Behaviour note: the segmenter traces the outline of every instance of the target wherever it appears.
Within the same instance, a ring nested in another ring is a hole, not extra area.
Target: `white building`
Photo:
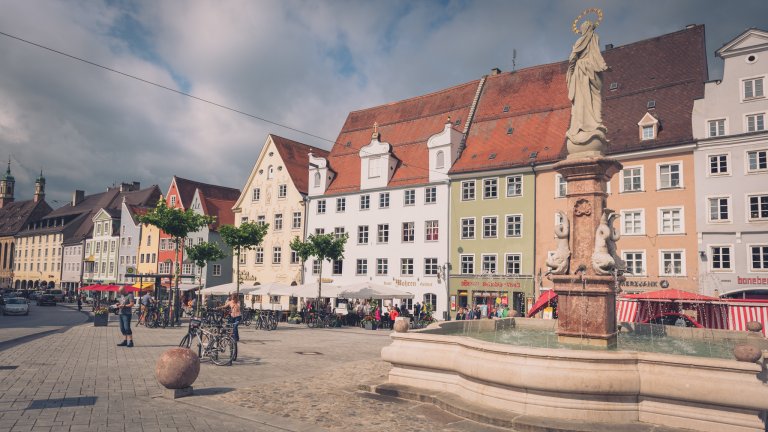
[[[766,127],[768,100],[766,96],[768,81],[768,32],[751,28],[723,46],[716,54],[724,60],[723,79],[705,84],[705,98],[695,101],[693,116],[693,133],[699,141],[694,157],[696,166],[697,223],[702,293],[712,295],[747,292],[768,294],[768,131]]]

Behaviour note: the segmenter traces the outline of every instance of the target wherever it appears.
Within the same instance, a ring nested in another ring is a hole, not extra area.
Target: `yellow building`
[[[144,224],[141,228],[141,233],[138,253],[137,270],[138,274],[153,274],[157,273],[157,259],[159,240],[159,228],[151,225]]]

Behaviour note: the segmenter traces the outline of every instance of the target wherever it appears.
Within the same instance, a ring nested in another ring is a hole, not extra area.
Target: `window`
[[[424,294],[422,304],[428,306],[429,310],[434,311],[436,310],[437,301],[437,297],[436,295],[431,293],[426,293],[428,294]]]
[[[291,253],[290,263],[293,264],[299,264],[300,262],[300,258],[297,251],[292,250]]]
[[[682,214],[683,210],[680,208],[664,208],[659,210],[659,218],[660,228],[659,230],[661,234],[679,234],[684,232]]]
[[[655,138],[654,129],[654,125],[645,125],[643,126],[642,127],[642,140],[651,140]]]
[[[148,234],[146,244],[147,246],[151,246],[152,242],[152,237],[153,236],[149,235]]]
[[[429,187],[425,188],[425,203],[428,204],[436,203],[437,201],[437,196],[436,187]]]
[[[318,260],[313,260],[312,269],[312,273],[313,275],[317,275],[320,274],[321,267],[322,261]]]
[[[463,181],[461,184],[462,197],[462,201],[475,200],[475,180],[470,180],[468,181]]]
[[[405,190],[404,193],[404,205],[407,206],[414,205],[415,203],[415,199],[416,191],[414,190]]]
[[[242,216],[241,219],[241,224],[248,222],[248,216]]]
[[[387,224],[379,224],[377,228],[377,242],[380,243],[388,243],[389,233],[389,225]]]
[[[497,238],[497,216],[489,216],[487,217],[483,217],[483,238]]]
[[[761,131],[765,130],[765,113],[759,113],[755,114],[747,115],[746,118],[747,128],[747,132],[752,132]]]
[[[743,81],[743,95],[744,100],[746,100],[764,97],[763,84],[763,77],[759,78],[748,79]]]
[[[498,196],[498,179],[495,178],[491,179],[484,179],[483,199],[496,199]]]
[[[256,247],[255,250],[255,264],[263,264],[264,262],[264,248],[262,247]]]
[[[749,220],[764,220],[768,219],[768,195],[757,195],[753,196],[749,196]]]
[[[379,208],[389,208],[390,201],[390,197],[388,192],[384,192],[379,194]]]
[[[414,242],[415,238],[415,222],[404,222],[402,225],[402,242]]]
[[[659,164],[659,189],[677,188],[681,187],[681,176],[680,163],[669,163],[667,164]]]
[[[213,264],[212,269],[212,276],[221,276],[221,265],[219,264]],[[169,270],[165,273],[170,273],[170,269],[167,269]]]
[[[444,157],[444,152],[442,151],[438,151],[436,155],[436,169],[443,169],[445,164]]]
[[[401,261],[401,276],[412,276],[414,273],[414,262],[413,258],[402,258]]]
[[[667,276],[684,276],[684,251],[678,250],[676,251],[661,251],[661,264],[660,275]]]
[[[507,184],[507,190],[506,195],[507,197],[520,196],[522,195],[522,184],[523,180],[521,175],[514,176],[510,176],[506,178]]]
[[[708,157],[709,161],[709,175],[719,175],[728,174],[728,154],[721,154],[719,155],[711,155]]]
[[[326,201],[324,200],[318,200],[317,203],[317,214],[325,214],[326,212]]]
[[[363,245],[367,245],[369,240],[369,227],[367,226],[358,226],[358,233],[357,240],[358,244]]]
[[[274,217],[274,230],[282,230],[283,226],[283,218],[282,214],[275,214]]]
[[[425,241],[439,241],[439,221],[435,220],[430,220],[425,222]]]
[[[370,195],[361,195],[360,198],[360,210],[366,210],[370,208]]]
[[[344,212],[346,208],[346,198],[337,198],[336,201],[336,212]]]
[[[710,246],[711,266],[711,271],[728,271],[732,270],[732,262],[731,264],[732,257],[731,246]]]
[[[437,258],[424,258],[424,274],[427,276],[437,276],[439,270],[437,260]]]
[[[768,169],[768,150],[760,150],[756,151],[751,151],[747,152],[748,164],[748,171],[751,172],[756,171],[760,171]]]
[[[506,237],[522,237],[522,215],[506,215]]]
[[[505,258],[505,270],[506,274],[514,274],[518,275],[521,274],[521,266],[522,258],[521,254],[507,254]]]
[[[276,246],[274,247],[273,248],[273,256],[272,263],[275,264],[280,264],[281,262],[282,249],[280,246]]]
[[[340,239],[344,236],[345,232],[345,228],[343,227],[335,227],[334,230],[334,235],[336,239]]]
[[[379,158],[370,158],[368,162],[368,177],[371,178],[376,178],[380,176],[380,162]]]
[[[239,255],[239,263],[242,264],[246,264],[246,259],[247,257],[246,252],[244,252]]]
[[[182,266],[182,274],[189,275],[195,274],[194,273],[194,265],[190,263],[184,263]]]
[[[260,188],[254,188],[252,192],[252,201],[259,201],[260,199]]]
[[[292,229],[300,229],[302,224],[302,216],[301,212],[293,212],[292,225]]]
[[[316,228],[315,231],[315,235],[321,235],[325,233],[325,229],[323,228]]]
[[[461,270],[461,274],[474,274],[474,255],[460,255]]]
[[[751,258],[751,266],[750,270],[755,271],[763,271],[768,270],[768,245],[757,245],[749,247]]]
[[[639,251],[626,251],[622,253],[622,257],[626,264],[626,271],[635,276],[641,276],[646,274],[645,257],[645,252]]]
[[[287,185],[285,184],[280,184],[278,187],[278,198],[285,198],[287,195]]]
[[[377,260],[377,275],[387,275],[388,273],[388,259],[384,259],[380,258],[378,259]]]
[[[708,199],[709,205],[709,222],[722,222],[730,220],[729,203],[729,197],[716,197]]]
[[[496,273],[497,263],[497,255],[490,255],[482,254],[482,269],[483,273]]]
[[[725,135],[725,119],[714,120],[708,121],[709,137],[714,137],[721,136]]]
[[[316,172],[314,176],[314,186],[315,188],[319,188],[321,185],[321,176],[319,172]]]
[[[643,178],[642,167],[638,166],[636,167],[628,167],[622,170],[621,175],[621,192],[634,192],[643,190]]]
[[[263,225],[266,224],[266,216],[264,215],[260,215],[258,216],[257,217],[257,221],[256,219],[257,224]]]
[[[475,239],[475,218],[462,218],[460,224],[461,222],[461,239]]]
[[[621,210],[621,218],[622,234],[627,235],[645,235],[644,216],[644,210],[640,209],[635,209],[633,210]]]
[[[267,170],[267,179],[272,179],[274,174],[274,167],[271,165],[270,165]]]
[[[356,264],[356,275],[367,275],[367,259],[357,259]]]
[[[335,275],[342,275],[343,271],[343,260],[333,260],[332,265],[332,274]]]
[[[559,174],[555,174],[555,188],[556,186],[555,194],[555,198],[562,198],[567,196],[567,182],[563,176]]]
[[[170,207],[175,207],[176,203],[176,197],[175,195],[170,197]]]

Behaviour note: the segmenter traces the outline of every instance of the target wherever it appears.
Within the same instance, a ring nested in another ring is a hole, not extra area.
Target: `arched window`
[[[272,179],[274,174],[274,167],[271,165],[270,165],[267,170],[267,179]]]
[[[445,162],[444,152],[442,151],[438,151],[436,155],[436,169],[440,169],[444,168]]]
[[[314,180],[314,187],[320,187],[321,179],[321,175],[318,171],[318,173],[315,173]]]

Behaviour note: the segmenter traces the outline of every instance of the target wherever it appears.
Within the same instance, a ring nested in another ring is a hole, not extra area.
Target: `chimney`
[[[491,71],[491,75],[497,75],[501,73],[501,70],[498,68],[492,68]]]
[[[76,206],[80,204],[80,203],[84,201],[85,193],[85,191],[81,190],[75,190],[72,201],[72,206]]]
[[[612,44],[606,44],[605,47],[605,51],[608,51],[614,48],[614,45]]]

